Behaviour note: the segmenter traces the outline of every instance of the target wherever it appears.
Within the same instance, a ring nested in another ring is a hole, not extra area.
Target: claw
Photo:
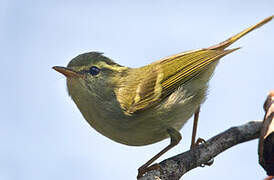
[[[210,166],[214,163],[214,159],[210,159],[209,161],[205,163],[200,165],[200,167]]]
[[[198,146],[205,143],[207,142],[203,139],[201,138],[198,138],[194,145],[195,146],[193,147]],[[214,163],[214,159],[210,159],[209,161],[205,163],[200,165],[200,167],[210,166]]]
[[[205,143],[207,142],[203,139],[202,138],[198,138],[194,145],[194,146],[198,146]]]
[[[137,178],[140,178],[141,177],[146,173],[153,170],[161,170],[161,168],[159,164],[157,163],[155,164],[154,164],[148,167],[141,167],[138,169],[138,173]]]

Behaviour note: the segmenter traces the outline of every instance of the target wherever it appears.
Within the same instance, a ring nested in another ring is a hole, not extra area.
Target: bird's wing
[[[209,48],[186,52],[172,56],[166,58],[157,62],[154,62],[158,65],[152,64],[139,69],[142,69],[142,73],[147,73],[141,79],[137,75],[135,79],[140,79],[138,83],[136,88],[136,84],[129,89],[125,88],[121,91],[126,94],[126,91],[131,90],[135,90],[135,97],[129,96],[121,96],[120,103],[123,109],[129,114],[144,110],[149,108],[165,98],[179,87],[189,80],[194,77],[201,72],[206,69],[207,65],[208,65],[226,55],[238,49],[224,50],[229,46],[236,41],[248,33],[272,20],[274,16],[271,16],[267,18],[252,26],[233,36],[219,44],[209,47]]]
[[[131,100],[127,101],[127,103],[123,108],[130,114],[147,109],[155,105],[164,99],[173,92],[177,90],[181,86],[188,81],[207,68],[208,65],[226,55],[240,48],[234,48],[236,49],[224,50],[220,50],[202,49],[194,51],[191,51],[171,56],[147,66],[143,67],[143,72],[146,72],[146,76],[143,77],[139,82],[136,89],[135,96]]]

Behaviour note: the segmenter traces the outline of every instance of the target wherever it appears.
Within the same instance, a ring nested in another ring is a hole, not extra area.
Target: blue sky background
[[[62,180],[105,180],[109,179],[120,180],[136,179],[137,168],[169,143],[169,140],[143,147],[129,147],[112,141],[99,134],[88,125],[72,101],[67,95],[64,77],[50,68],[56,65],[65,65],[76,55],[89,51],[100,51],[120,64],[132,67],[136,67],[144,65],[169,55],[192,49],[207,47],[220,42],[249,26],[254,24],[266,17],[274,14],[274,0],[262,0],[191,1],[175,0],[127,1],[85,0],[71,1],[13,0],[0,0],[0,11],[1,86],[0,155],[0,180]],[[262,107],[268,91],[274,89],[273,78],[274,56],[274,21],[249,34],[232,46],[244,48],[222,59],[211,81],[208,99],[202,106],[198,135],[206,139],[234,125],[239,125],[251,120],[261,119],[264,114]],[[198,179],[222,180],[241,179],[264,179],[265,173],[257,162],[257,139],[228,150],[215,158],[214,166],[192,170],[183,177],[187,180]],[[161,158],[161,160],[187,150],[190,145],[192,121],[189,121],[181,131],[183,138],[180,144]]]

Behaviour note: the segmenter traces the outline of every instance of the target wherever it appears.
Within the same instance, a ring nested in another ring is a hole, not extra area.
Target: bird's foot
[[[200,138],[198,138],[194,145],[194,147],[198,146],[202,144],[205,144],[206,142],[204,139]],[[210,159],[209,161],[205,163],[200,165],[201,167],[210,166],[214,163],[214,159]]]
[[[210,166],[214,163],[214,159],[213,158],[211,159],[205,163],[201,164],[200,167]]]
[[[157,163],[150,166],[146,167],[145,166],[141,166],[138,170],[138,172],[137,179],[141,177],[146,173],[153,170],[161,170],[161,168],[159,164]]]
[[[206,143],[206,141],[204,139],[200,138],[198,138],[195,143],[194,146],[195,147],[200,145]]]

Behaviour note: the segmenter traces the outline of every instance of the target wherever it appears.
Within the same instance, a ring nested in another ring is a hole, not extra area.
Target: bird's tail
[[[271,16],[252,26],[233,36],[226,40],[216,45],[210,47],[207,49],[216,50],[223,50],[242,37],[248,33],[252,31],[257,28],[258,28],[272,20],[274,18],[274,14],[273,16]]]

